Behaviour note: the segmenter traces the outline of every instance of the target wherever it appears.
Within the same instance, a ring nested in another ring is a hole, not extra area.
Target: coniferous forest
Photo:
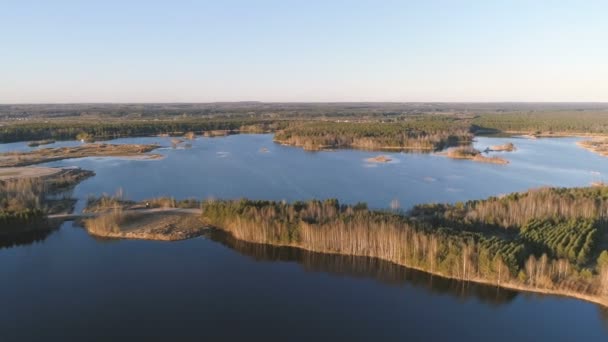
[[[593,297],[605,303],[608,296],[608,235],[604,217],[608,209],[608,188],[555,189],[551,188],[513,194],[505,197],[450,205],[429,205],[417,206],[408,213],[369,210],[365,204],[342,205],[336,200],[297,202],[290,204],[282,202],[241,200],[229,201],[207,201],[203,203],[203,218],[209,225],[228,231],[236,238],[251,242],[290,246],[318,252],[373,257],[457,279],[485,282],[508,287]],[[580,206],[581,210],[568,209],[573,202]]]

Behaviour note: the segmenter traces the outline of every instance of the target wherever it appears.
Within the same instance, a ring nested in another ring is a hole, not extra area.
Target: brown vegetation
[[[236,201],[210,201],[203,204],[203,217],[206,223],[231,233],[235,238],[251,242],[290,246],[318,252],[374,257],[448,277],[492,284],[523,290],[574,296],[608,305],[608,275],[608,262],[600,262],[608,257],[605,251],[597,258],[599,248],[606,248],[605,226],[599,221],[581,218],[579,214],[564,208],[554,209],[551,202],[543,209],[529,213],[527,221],[513,232],[495,230],[493,221],[478,219],[477,223],[449,218],[439,206],[436,210],[440,219],[428,212],[406,216],[385,212],[368,211],[365,206],[340,206],[335,200],[302,202],[291,204],[273,202],[240,200]],[[485,204],[454,208],[462,211],[460,217],[470,217],[469,210],[480,212]],[[551,220],[542,219],[550,212],[557,213]],[[546,205],[543,201],[534,205],[537,209]],[[520,207],[514,197],[512,206]],[[524,202],[521,206],[529,206],[530,202]],[[569,200],[564,193],[564,204]]]
[[[472,160],[478,162],[498,164],[508,164],[509,162],[503,158],[495,157],[487,157],[483,155],[480,151],[471,147],[464,146],[450,149],[445,155],[450,158],[455,159],[463,159]]]
[[[46,214],[52,214],[71,211],[75,201],[69,198],[48,198],[48,194],[53,194],[68,189],[86,178],[92,176],[94,172],[77,169],[63,169],[56,173],[45,177],[14,178],[0,181],[0,234],[7,233],[18,233],[31,230],[50,229],[46,221]]]
[[[588,150],[598,154],[602,156],[608,156],[608,139],[606,138],[596,138],[596,139],[577,142],[577,145]]]
[[[219,137],[226,136],[232,134],[233,134],[237,133],[229,130],[210,130],[212,131],[207,131],[203,132],[203,136],[208,137]]]
[[[118,208],[109,212],[90,218],[84,220],[84,225],[88,232],[96,236],[116,238],[139,239],[171,241],[187,239],[201,235],[205,227],[197,214],[172,210],[162,211],[154,211],[140,212],[132,210],[128,212]]]
[[[516,148],[514,144],[512,143],[506,143],[502,145],[497,145],[491,146],[485,151],[489,152],[511,152],[516,150]]]
[[[137,156],[141,156],[159,147],[158,145],[122,144],[84,144],[84,145],[73,147],[49,148],[45,148],[27,152],[9,152],[0,154],[0,167],[9,167],[24,166],[66,159],[77,158],[101,156],[118,156],[122,157]],[[145,155],[153,158],[161,155]]]
[[[294,125],[276,133],[274,138],[277,143],[301,147],[307,150],[321,150],[331,148],[349,148],[379,150],[400,150],[433,151],[471,141],[472,135],[466,122],[455,117],[437,116],[428,116],[423,118],[413,117],[406,121],[395,123],[371,122],[355,122],[317,121]]]
[[[379,155],[379,156],[368,158],[367,157],[366,162],[373,163],[387,163],[393,160],[389,157],[384,155]]]

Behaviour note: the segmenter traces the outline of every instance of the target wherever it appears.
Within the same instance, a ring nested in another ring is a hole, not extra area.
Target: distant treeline
[[[497,114],[486,114],[475,117],[472,121],[474,131],[524,132],[533,134],[570,133],[601,134],[608,134],[608,110],[591,110],[544,112],[521,112]]]
[[[608,105],[600,103],[467,103],[415,102],[411,103],[381,102],[289,103],[269,103],[250,101],[246,102],[185,103],[144,103],[110,104],[91,103],[87,104],[0,104],[0,119],[12,120],[29,118],[118,118],[122,119],[204,118],[225,117],[262,119],[293,118],[308,119],[312,117],[371,118],[389,118],[415,114],[452,114],[463,113],[473,114],[527,111],[602,110],[608,109]]]
[[[156,121],[152,120],[128,121],[60,121],[22,123],[0,126],[0,142],[10,142],[49,139],[60,140],[72,140],[79,136],[86,136],[92,139],[109,139],[121,137],[142,136],[165,134],[181,134],[191,131],[198,132],[220,130],[234,131],[263,132],[283,127],[285,126],[278,121],[239,119],[201,119],[197,120],[172,120]]]
[[[80,135],[99,140],[123,137],[165,134],[182,134],[188,132],[276,132],[275,139],[280,142],[313,150],[325,148],[339,148],[436,150],[470,141],[472,134],[483,133],[517,132],[533,134],[608,134],[608,109],[589,105],[577,110],[570,110],[571,106],[563,103],[565,110],[506,112],[497,105],[485,107],[478,103],[470,113],[465,104],[450,107],[445,104],[408,104],[351,104],[308,104],[256,105],[250,112],[244,103],[242,106],[226,106],[237,112],[232,114],[228,109],[218,109],[207,115],[134,115],[128,114],[110,106],[93,115],[86,114],[65,117],[58,114],[47,120],[45,114],[18,121],[0,124],[0,143],[20,141],[49,140],[71,140]],[[15,110],[20,105],[7,105],[5,110]],[[162,113],[160,104],[153,112]],[[34,109],[47,113],[33,105]],[[140,107],[132,105],[133,111]],[[529,108],[537,108],[530,103]],[[515,105],[506,108],[519,108]]]
[[[208,201],[203,203],[203,218],[209,224],[229,232],[238,239],[258,243],[292,246],[318,252],[374,257],[454,278],[492,283],[517,288],[523,288],[600,298],[604,303],[608,298],[608,240],[604,216],[595,214],[606,211],[605,189],[587,188],[568,191],[557,189],[533,191],[527,194],[515,194],[503,199],[492,199],[447,206],[432,206],[418,207],[409,215],[384,211],[369,211],[364,203],[352,206],[341,205],[335,200],[299,202],[289,204],[280,202],[243,200],[231,201]],[[581,211],[565,207],[582,203]],[[493,214],[495,208],[502,208]]]
[[[275,141],[285,144],[299,146],[309,150],[317,150],[327,148],[393,149],[430,150],[439,150],[447,147],[470,142],[472,138],[467,120],[452,116],[447,116],[427,115],[429,116],[414,117],[405,121],[391,123],[377,122],[353,122],[315,121],[291,126],[286,129],[279,131],[275,134]]]

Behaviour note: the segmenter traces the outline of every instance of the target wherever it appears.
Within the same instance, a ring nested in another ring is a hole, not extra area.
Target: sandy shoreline
[[[589,151],[597,154],[601,156],[608,156],[608,138],[604,137],[605,138],[595,138],[591,140],[587,140],[579,141],[575,144],[580,147]]]
[[[0,167],[0,180],[5,180],[22,178],[43,177],[50,176],[58,173],[62,171],[62,168],[39,167]]]

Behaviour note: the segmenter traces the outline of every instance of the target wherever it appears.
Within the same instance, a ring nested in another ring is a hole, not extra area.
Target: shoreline
[[[117,144],[95,143],[93,144],[85,144],[73,147],[46,148],[23,152],[10,152],[0,153],[0,167],[6,168],[15,167],[23,167],[69,159],[75,159],[93,157],[137,158],[156,159],[162,158],[162,154],[152,153],[148,153],[161,147],[159,144]]]
[[[557,296],[582,300],[608,308],[608,296],[604,298],[602,297],[558,289],[537,288],[509,282],[498,283],[495,281],[477,277],[465,278],[447,275],[441,272],[433,271],[417,266],[391,260],[384,258],[362,254],[350,254],[333,251],[327,251],[294,244],[262,243],[237,237],[230,231],[221,227],[209,225],[201,222],[201,227],[166,227],[159,229],[150,228],[145,226],[136,230],[115,232],[114,231],[96,232],[89,229],[83,224],[79,224],[89,235],[101,238],[158,241],[180,241],[203,236],[208,230],[218,230],[231,236],[236,240],[263,245],[278,247],[288,247],[303,250],[314,253],[319,253],[340,256],[345,256],[368,257],[392,263],[399,266],[419,271],[444,278],[465,282],[471,282],[490,286],[494,286],[514,291]],[[153,215],[159,211],[154,211],[139,212],[140,218]],[[194,218],[198,216],[189,213],[182,216],[186,217]],[[177,209],[165,209],[159,212],[167,212],[177,211]],[[78,217],[73,217],[69,219],[82,222]]]
[[[0,180],[4,181],[6,180],[28,178],[48,177],[57,174],[63,170],[63,168],[29,166],[23,167],[0,167]]]
[[[590,140],[584,140],[576,142],[577,146],[598,155],[604,157],[608,157],[608,139],[604,137],[602,142],[599,138],[595,138]],[[598,143],[600,145],[594,145],[594,143]]]
[[[392,263],[399,266],[419,271],[444,278],[465,282],[472,282],[485,285],[498,287],[515,291],[531,293],[557,296],[582,300],[608,308],[608,297],[604,298],[580,293],[572,292],[556,289],[544,289],[524,286],[507,282],[498,284],[493,281],[480,278],[473,278],[465,279],[453,276],[445,275],[440,272],[430,271],[421,267],[409,265],[373,256],[358,254],[349,254],[323,251],[292,244],[283,244],[263,243],[237,238],[231,232],[220,227],[209,226],[208,229],[216,229],[232,236],[234,239],[246,242],[277,247],[288,247],[303,250],[314,253],[320,253],[339,256],[350,256],[376,258],[376,259]]]
[[[366,147],[359,145],[338,146],[326,145],[317,146],[313,148],[310,148],[300,144],[294,144],[279,140],[273,139],[273,142],[278,144],[282,146],[286,146],[291,147],[300,148],[306,151],[316,152],[321,151],[330,151],[342,149],[349,150],[371,151],[386,152],[398,152],[405,151],[411,152],[430,153],[436,151],[436,149],[431,147],[413,147],[393,146],[371,147]]]

